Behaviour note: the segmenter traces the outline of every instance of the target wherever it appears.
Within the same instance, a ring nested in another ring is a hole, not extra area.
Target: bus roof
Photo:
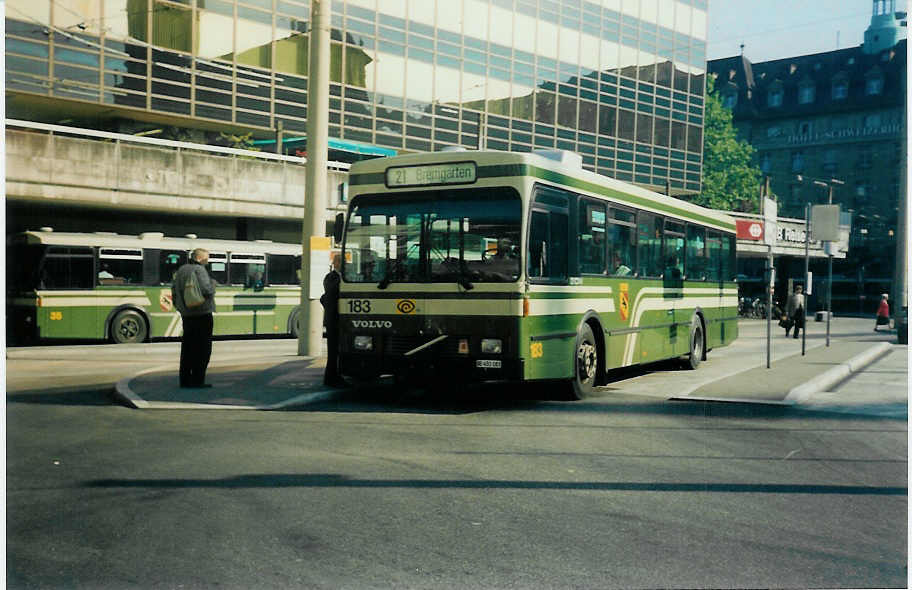
[[[129,235],[106,232],[85,233],[79,232],[62,232],[42,230],[30,230],[14,236],[17,241],[33,244],[100,247],[105,248],[131,248],[174,249],[190,251],[196,248],[203,248],[215,252],[226,252],[262,254],[270,253],[300,255],[303,247],[299,244],[290,244],[267,241],[246,241],[189,237],[168,237],[159,232],[149,232],[138,235]]]
[[[353,191],[363,192],[376,190],[378,185],[391,192],[415,190],[423,187],[415,185],[401,188],[387,188],[387,169],[392,168],[467,162],[472,162],[478,167],[477,178],[490,179],[500,177],[530,176],[545,183],[562,186],[580,193],[599,196],[615,202],[653,211],[680,219],[693,221],[732,233],[736,230],[734,218],[722,211],[707,208],[592,172],[535,152],[507,152],[490,150],[480,151],[466,150],[413,154],[360,161],[353,164],[350,172],[349,183]],[[424,188],[463,188],[470,184],[424,186]],[[549,153],[559,153],[559,150],[549,150]]]

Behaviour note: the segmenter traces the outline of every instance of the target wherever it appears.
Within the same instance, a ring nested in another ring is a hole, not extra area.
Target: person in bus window
[[[518,257],[510,239],[505,237],[497,240],[497,247],[495,252],[486,259],[486,265],[485,272],[494,278],[505,281],[514,280],[518,277],[519,269]]]
[[[110,272],[107,264],[102,264],[101,269],[98,273],[98,279],[113,279],[114,275]]]
[[[617,276],[625,276],[629,275],[631,271],[630,267],[624,264],[619,253],[615,253],[613,256],[612,269],[614,270],[610,273]]]

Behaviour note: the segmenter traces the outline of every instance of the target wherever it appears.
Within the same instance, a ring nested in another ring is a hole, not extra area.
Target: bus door
[[[51,246],[47,251],[40,269],[38,287],[39,305],[36,318],[42,338],[69,338],[74,332],[83,333],[99,325],[98,316],[99,310],[94,296],[95,276],[95,256],[91,247]],[[103,330],[98,329],[95,337],[104,337]]]
[[[669,356],[686,353],[689,349],[689,337],[690,323],[694,309],[693,302],[684,298],[685,242],[685,224],[666,219],[664,224],[663,257],[665,266],[663,274],[663,285],[666,301],[670,308],[671,313],[666,330],[667,337],[664,349],[665,354]]]

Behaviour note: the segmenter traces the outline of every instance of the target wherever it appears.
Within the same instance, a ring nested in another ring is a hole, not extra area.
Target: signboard
[[[458,162],[453,163],[419,166],[397,167],[386,168],[386,186],[390,188],[417,186],[427,186],[472,183],[476,181],[476,164],[472,162]]]
[[[755,240],[755,241],[763,239],[763,221],[736,219],[736,230],[738,239]]]
[[[839,242],[840,238],[840,205],[814,205],[811,209],[811,216],[810,223],[812,240]]]
[[[777,220],[778,218],[778,205],[775,200],[765,197],[763,202],[764,234],[764,243],[769,246],[775,246],[778,234]]]
[[[312,300],[319,299],[323,292],[323,278],[328,271],[331,264],[331,238],[327,237],[310,236],[310,271],[309,298]]]

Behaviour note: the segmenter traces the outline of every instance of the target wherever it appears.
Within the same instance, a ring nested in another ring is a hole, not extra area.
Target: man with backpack
[[[181,315],[183,326],[183,333],[180,357],[180,386],[193,388],[212,387],[205,383],[205,376],[212,349],[213,315],[215,308],[214,297],[217,283],[210,277],[206,267],[209,260],[209,251],[198,247],[191,254],[191,260],[179,268],[175,274],[172,286],[172,302]]]

